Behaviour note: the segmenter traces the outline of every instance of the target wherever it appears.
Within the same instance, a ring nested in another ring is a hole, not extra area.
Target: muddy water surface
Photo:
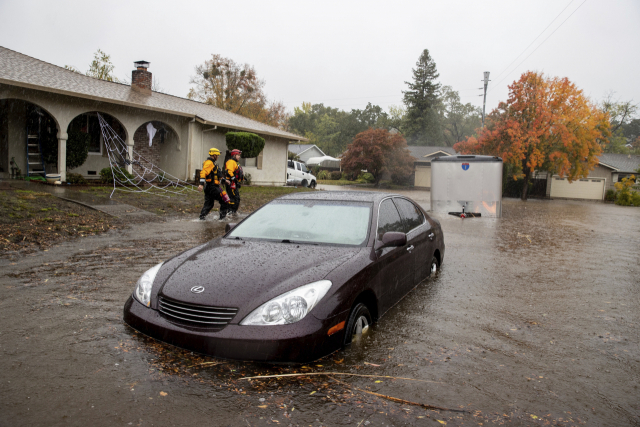
[[[353,425],[583,425],[606,426],[640,425],[640,296],[640,210],[596,203],[505,199],[501,219],[466,219],[438,216],[445,233],[446,259],[437,276],[422,283],[383,317],[358,344],[311,364],[290,366],[221,361],[181,350],[141,336],[122,323],[122,307],[140,273],[175,253],[222,234],[224,222],[173,221],[134,225],[130,228],[59,245],[49,250],[17,259],[0,261],[2,270],[0,293],[0,351],[3,368],[0,372],[0,425]],[[330,372],[362,376],[326,375],[245,380],[246,376]],[[408,195],[428,208],[428,193],[411,191]],[[444,408],[433,411],[410,403],[414,402]]]

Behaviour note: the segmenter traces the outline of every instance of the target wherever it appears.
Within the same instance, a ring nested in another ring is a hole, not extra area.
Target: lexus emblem
[[[205,288],[202,286],[194,286],[190,289],[191,291],[192,292],[198,294],[203,292]]]

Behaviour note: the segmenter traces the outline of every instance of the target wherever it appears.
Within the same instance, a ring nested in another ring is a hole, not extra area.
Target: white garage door
[[[415,170],[415,179],[414,186],[419,187],[431,188],[431,166],[424,166],[416,165]]]
[[[557,176],[553,176],[550,195],[551,198],[567,198],[584,199],[603,200],[604,196],[605,180],[604,178],[594,178],[578,179],[569,184],[568,178],[561,178]]]

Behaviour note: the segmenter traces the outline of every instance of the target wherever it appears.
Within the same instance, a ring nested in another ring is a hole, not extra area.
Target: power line
[[[500,77],[508,68],[529,49],[540,37],[560,16],[574,1],[575,0],[571,0],[565,7],[550,23],[518,56],[502,71],[495,77],[496,79]]]
[[[493,85],[492,90],[494,89],[512,73],[516,69],[534,53],[536,52],[538,48],[542,46],[556,31],[577,11],[588,0],[584,0],[558,27],[546,38],[526,57],[510,72],[502,79]]]

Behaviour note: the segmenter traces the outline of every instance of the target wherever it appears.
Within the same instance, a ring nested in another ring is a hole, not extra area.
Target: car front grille
[[[216,307],[188,304],[161,297],[159,300],[159,311],[163,314],[171,318],[176,319],[184,323],[196,326],[223,329],[234,317],[239,309],[236,308]]]

